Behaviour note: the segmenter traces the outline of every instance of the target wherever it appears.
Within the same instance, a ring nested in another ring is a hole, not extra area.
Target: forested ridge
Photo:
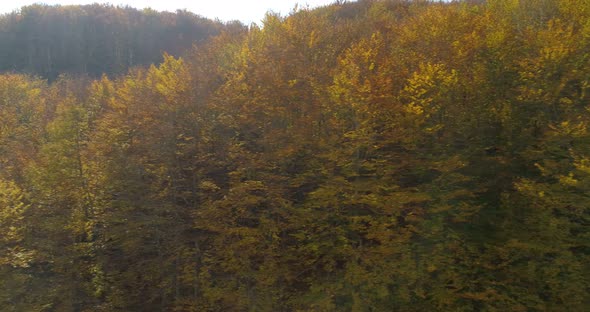
[[[97,78],[104,74],[115,76],[127,73],[128,69],[137,66],[148,66],[153,63],[160,63],[164,52],[177,56],[181,55],[193,45],[219,33],[224,26],[221,22],[209,20],[187,11],[167,12],[158,12],[150,9],[140,10],[129,7],[117,7],[110,5],[75,5],[67,6],[34,4],[8,14],[0,15],[0,72],[10,71],[36,75],[54,80],[61,74],[86,75]]]
[[[451,2],[364,0],[312,9],[300,9],[285,17],[268,14],[261,26],[225,28],[177,58],[164,53],[163,63],[93,80],[64,76],[50,83],[32,75],[9,73],[0,76],[0,311],[588,311],[590,303],[590,0],[502,0]]]

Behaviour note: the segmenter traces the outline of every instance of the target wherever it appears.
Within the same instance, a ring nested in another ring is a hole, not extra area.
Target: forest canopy
[[[100,4],[68,6],[34,4],[23,7],[18,11],[8,14],[0,15],[0,72],[10,71],[38,75],[52,80],[61,74],[86,74],[96,78],[104,74],[115,76],[124,74],[131,68],[161,62],[163,52],[179,56],[195,44],[219,33],[224,26],[221,22],[209,20],[187,11],[180,10],[174,13],[153,11],[149,9],[139,10],[129,7],[118,7]]]
[[[2,66],[11,73],[0,75],[0,308],[8,311],[588,311],[590,299],[590,0],[504,0],[444,2],[389,0],[364,0],[299,10],[286,17],[268,13],[261,27],[224,27],[186,12],[157,13],[105,6],[33,7],[0,18]],[[36,24],[53,36],[49,28],[85,20],[102,31],[66,26],[72,33],[45,46],[26,33]],[[66,75],[49,82],[42,77],[58,77],[62,72],[108,74],[92,79]],[[86,46],[68,40],[82,36]]]

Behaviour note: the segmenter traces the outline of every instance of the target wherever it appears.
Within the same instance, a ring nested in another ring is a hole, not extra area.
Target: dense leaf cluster
[[[90,81],[62,79],[50,84],[19,74],[0,76],[0,305],[3,311],[587,311],[590,300],[590,0],[498,0],[481,3],[440,3],[387,0],[343,3],[314,10],[300,10],[285,18],[269,14],[260,28],[226,30],[181,58],[165,55],[162,65],[132,71],[122,78]]]

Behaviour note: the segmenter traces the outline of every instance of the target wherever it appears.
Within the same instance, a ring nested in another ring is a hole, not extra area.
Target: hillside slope
[[[207,19],[186,11],[179,11],[172,13],[95,4],[93,5],[59,6],[36,5],[26,6],[16,12],[0,16],[0,72],[17,72],[33,74],[52,79],[62,73],[77,74],[86,74],[97,77],[103,74],[116,75],[126,73],[129,68],[136,66],[144,66],[160,62],[164,52],[177,56],[196,44],[218,33],[224,24]]]

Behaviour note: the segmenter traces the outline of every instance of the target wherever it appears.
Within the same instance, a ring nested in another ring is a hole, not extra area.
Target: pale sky
[[[211,19],[218,18],[223,21],[235,20],[239,20],[247,24],[254,22],[259,23],[267,11],[271,11],[287,15],[296,5],[313,7],[330,4],[335,0],[192,0],[121,0],[24,0],[0,0],[0,13],[8,13],[18,9],[23,6],[35,3],[56,4],[68,5],[75,4],[108,3],[116,5],[127,5],[137,8],[144,8],[148,7],[160,11],[170,11],[174,12],[178,9],[185,9]]]

